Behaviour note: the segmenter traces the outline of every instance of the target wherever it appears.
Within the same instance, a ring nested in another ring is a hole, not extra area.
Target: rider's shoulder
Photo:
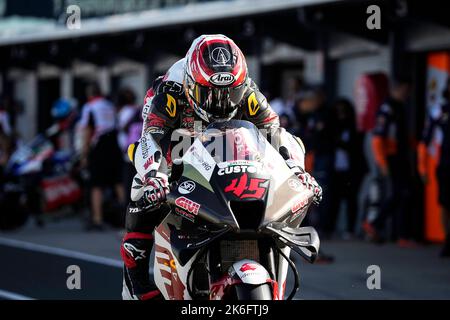
[[[185,59],[181,59],[174,63],[162,78],[155,91],[156,95],[168,93],[176,98],[182,97],[183,93],[183,81],[184,73]]]
[[[260,113],[257,111],[264,111],[267,107],[267,102],[265,96],[261,93],[256,84],[251,78],[247,78],[247,89],[244,95],[243,99],[242,104],[247,111],[250,116],[255,116]]]
[[[162,80],[164,82],[171,82],[181,84],[183,83],[185,68],[186,61],[185,58],[184,58],[175,62],[168,70],[164,76]]]

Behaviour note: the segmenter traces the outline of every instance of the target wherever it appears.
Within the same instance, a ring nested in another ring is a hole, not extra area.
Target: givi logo
[[[240,269],[241,272],[251,271],[256,270],[258,266],[255,264],[250,263],[246,263],[242,265]]]
[[[175,200],[175,204],[179,207],[194,215],[198,215],[199,210],[201,205],[185,197],[180,197]]]

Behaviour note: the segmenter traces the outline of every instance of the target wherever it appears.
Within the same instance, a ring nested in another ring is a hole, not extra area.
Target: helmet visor
[[[195,103],[197,107],[207,112],[214,118],[221,119],[228,118],[236,109],[243,97],[246,89],[245,83],[239,86],[222,88],[216,87],[208,87],[202,86],[196,83],[194,83],[188,87],[190,97]]]

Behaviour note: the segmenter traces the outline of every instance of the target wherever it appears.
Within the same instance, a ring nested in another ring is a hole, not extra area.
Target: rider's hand
[[[323,192],[321,187],[315,179],[314,177],[313,177],[307,172],[295,161],[291,159],[290,159],[285,160],[285,161],[287,165],[294,173],[299,179],[305,187],[312,191],[313,191],[314,194],[313,203],[317,205],[322,201],[322,194]]]
[[[161,177],[149,177],[144,181],[142,185],[136,184],[136,177],[133,183],[133,189],[138,192],[132,192],[132,199],[140,209],[150,210],[158,208],[160,205],[166,201],[166,196],[169,191],[168,183],[166,178]]]
[[[305,187],[312,191],[314,194],[313,203],[317,205],[322,201],[322,196],[323,192],[321,187],[318,183],[314,177],[313,177],[301,167],[295,167],[294,172],[299,179]]]

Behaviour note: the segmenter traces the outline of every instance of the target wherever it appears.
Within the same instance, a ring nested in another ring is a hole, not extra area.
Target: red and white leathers
[[[152,233],[167,211],[164,204],[167,180],[172,163],[171,150],[171,136],[173,131],[182,128],[194,133],[197,124],[207,125],[206,121],[196,113],[189,103],[183,88],[183,82],[185,71],[185,59],[181,59],[172,66],[164,77],[158,78],[146,95],[142,114],[144,122],[142,135],[139,141],[129,147],[128,153],[137,170],[133,183],[131,194],[132,202],[129,206],[126,219],[127,233],[124,238],[122,246],[122,256],[125,263],[123,299],[136,298],[143,299],[154,296],[151,290],[155,288],[144,282],[148,281],[148,259],[152,246]],[[234,115],[232,119],[240,119],[252,122],[260,129],[266,129],[273,132],[277,131],[283,147],[286,151],[284,156],[288,164],[299,176],[302,181],[316,193],[317,200],[321,198],[321,188],[310,175],[304,171],[304,160],[305,150],[300,139],[291,135],[279,126],[278,116],[271,108],[266,99],[251,79],[246,78],[246,89]],[[157,191],[155,180],[164,185]],[[149,194],[157,194],[161,196],[147,199]],[[143,203],[147,208],[143,209]]]

